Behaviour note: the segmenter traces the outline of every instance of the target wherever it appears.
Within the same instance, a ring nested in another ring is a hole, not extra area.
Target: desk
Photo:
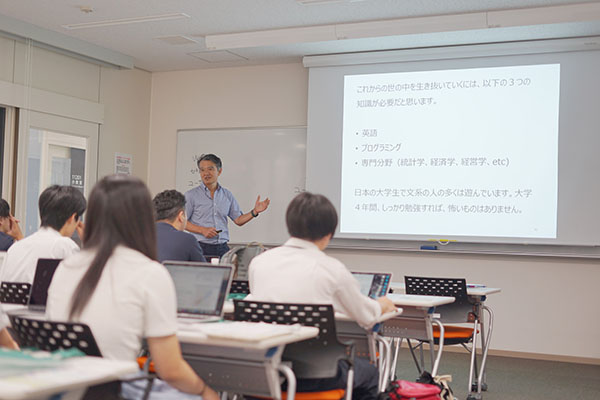
[[[376,321],[375,325],[370,329],[365,329],[358,324],[343,313],[335,312],[336,326],[336,331],[338,338],[342,341],[351,341],[355,344],[356,355],[369,358],[372,363],[378,366],[380,372],[379,391],[384,390],[387,384],[387,377],[391,370],[391,349],[389,343],[381,339],[378,333],[383,323],[399,316],[403,313],[403,309],[399,308],[394,312],[389,312],[381,315]],[[377,357],[377,344],[379,344],[379,357]]]
[[[438,315],[434,313],[436,307],[452,303],[456,300],[452,297],[411,295],[393,293],[386,296],[398,307],[402,307],[404,311],[402,315],[385,322],[380,330],[380,334],[385,337],[396,339],[414,339],[426,341],[430,344],[430,350],[432,370],[432,375],[436,376],[443,349],[443,341],[441,341],[436,357],[434,351],[433,324],[438,325],[442,333],[444,329]],[[394,358],[392,364],[392,369],[394,372],[397,361],[398,348],[401,344],[397,340]]]
[[[90,386],[120,379],[125,375],[137,372],[139,368],[136,362],[111,360],[97,357],[77,357],[64,360],[60,367],[38,370],[19,375],[0,377],[0,400],[12,400],[46,398],[55,394],[68,391],[73,391],[71,398],[79,398],[84,393],[86,388]]]
[[[269,396],[275,399],[281,399],[280,381],[278,372],[282,372],[288,380],[288,399],[293,400],[295,392],[295,376],[287,365],[282,364],[281,357],[286,344],[313,338],[318,335],[318,328],[312,327],[299,327],[291,332],[286,334],[258,341],[236,340],[210,337],[202,332],[202,327],[197,324],[192,327],[179,330],[177,334],[184,358],[196,372],[210,386],[215,390],[261,396]],[[250,321],[243,324],[255,324]]]
[[[468,307],[439,309],[441,323],[472,323],[474,328],[473,339],[473,344],[474,348],[471,354],[471,366],[468,386],[470,393],[467,400],[472,400],[481,399],[481,394],[482,390],[487,390],[485,371],[485,367],[493,328],[493,312],[490,307],[483,305],[489,295],[500,293],[502,289],[498,288],[487,287],[482,285],[471,285],[467,284],[467,294],[470,304],[465,307]],[[476,358],[477,336],[481,336],[482,359],[479,371],[474,370]],[[392,282],[390,286],[395,293],[387,296],[398,296],[398,292],[405,293],[405,284]],[[488,331],[486,336],[485,330],[484,311],[489,314]]]

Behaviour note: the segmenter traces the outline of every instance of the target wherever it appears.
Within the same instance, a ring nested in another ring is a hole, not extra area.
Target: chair
[[[436,308],[436,312],[441,315],[441,319],[444,324],[443,343],[447,345],[462,345],[471,355],[468,387],[470,392],[479,391],[476,381],[477,364],[476,345],[477,335],[481,326],[481,311],[472,303],[467,294],[466,279],[438,278],[405,276],[406,294],[441,296],[448,296],[456,298],[453,303]],[[436,325],[433,330],[434,343],[438,344],[440,340],[440,330]],[[453,323],[473,323],[472,327],[446,325],[446,322]],[[482,382],[481,390],[487,390],[486,384]],[[409,341],[409,348],[414,357],[413,348]],[[421,343],[421,365],[423,365],[422,347]],[[489,331],[487,340],[489,344]],[[486,367],[482,364],[482,370]],[[417,367],[421,373],[421,368]]]
[[[318,327],[320,332],[316,338],[296,343],[288,344],[285,348],[282,359],[291,362],[293,371],[297,378],[304,379],[331,378],[337,375],[339,360],[347,360],[350,365],[346,390],[340,389],[318,392],[312,392],[298,393],[295,398],[300,400],[314,400],[335,399],[352,399],[354,349],[352,344],[342,344],[337,338],[333,307],[329,305],[307,304],[272,303],[240,300],[235,300],[234,320],[239,321],[264,322],[290,325],[295,324]]]
[[[242,280],[233,280],[231,285],[230,292],[232,294],[246,294],[246,295],[250,293],[248,281]]]
[[[18,337],[21,347],[29,347],[41,350],[48,351],[76,348],[88,356],[102,357],[101,352],[88,325],[80,323],[66,322],[59,322],[28,318],[17,315],[9,315],[13,330]],[[97,400],[115,398],[119,398],[120,382],[116,381],[90,387],[86,392],[83,398],[87,400]],[[122,381],[123,382],[143,379],[149,381],[144,393],[143,399],[147,399],[149,395],[153,381],[153,376],[144,376]]]
[[[256,242],[252,242],[246,245],[239,245],[232,248],[220,258],[220,263],[225,264],[230,264],[236,266],[234,278],[240,280],[248,280],[248,268],[250,263],[253,258],[265,251],[264,245]]]
[[[0,302],[10,304],[18,304],[27,305],[28,303],[31,290],[31,284],[22,282],[0,282]]]

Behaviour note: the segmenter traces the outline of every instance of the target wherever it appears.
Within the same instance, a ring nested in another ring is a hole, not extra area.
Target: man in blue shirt
[[[17,240],[23,239],[23,235],[17,220],[10,214],[10,206],[4,199],[0,199],[0,251],[7,251],[10,246]]]
[[[194,236],[183,231],[187,222],[187,218],[185,214],[185,207],[186,201],[184,195],[175,190],[167,190],[158,194],[154,197],[153,202],[156,214],[157,246],[157,256],[160,263],[166,260],[183,261],[206,261],[203,252]]]
[[[213,154],[203,154],[198,161],[198,167],[202,182],[199,186],[185,193],[186,203],[186,211],[188,218],[187,230],[193,233],[199,242],[206,256],[221,256],[229,250],[228,244],[229,236],[227,216],[237,225],[242,226],[267,209],[270,201],[267,197],[263,202],[258,197],[252,210],[246,214],[242,212],[238,203],[230,191],[218,184],[218,178],[222,172],[222,163],[220,158]]]

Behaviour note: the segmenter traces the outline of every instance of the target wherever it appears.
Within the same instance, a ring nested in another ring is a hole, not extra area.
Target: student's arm
[[[210,238],[214,237],[218,235],[218,233],[215,227],[204,227],[197,225],[193,223],[188,220],[185,228],[187,231],[195,233],[200,234],[208,238]]]
[[[264,200],[265,201],[260,201],[260,194],[256,200],[254,208],[250,212],[241,215],[233,220],[236,225],[241,226],[245,224],[259,214],[265,211],[268,207],[270,203],[269,197]]]
[[[10,334],[6,328],[5,328],[1,330],[0,331],[0,347],[2,347],[17,350],[19,349],[19,347],[15,341],[12,338]]]
[[[202,395],[203,400],[219,400],[217,393],[207,385],[204,382],[192,369],[187,362],[183,359],[178,341],[175,335],[161,337],[147,338],[149,348],[158,376],[172,386],[181,391],[188,393]]]

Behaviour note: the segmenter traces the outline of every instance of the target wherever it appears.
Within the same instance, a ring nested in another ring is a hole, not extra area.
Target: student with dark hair
[[[258,197],[252,210],[246,213],[242,212],[238,203],[231,192],[220,185],[218,179],[222,172],[222,160],[214,154],[202,154],[197,164],[202,181],[200,185],[186,192],[186,212],[188,219],[187,230],[193,233],[203,250],[205,256],[216,256],[220,257],[230,249],[227,244],[229,240],[228,217],[238,226],[242,226],[266,210],[270,202],[268,198],[262,201]]]
[[[206,261],[201,248],[198,242],[194,236],[182,231],[186,228],[187,218],[185,211],[185,206],[186,200],[183,194],[175,190],[166,190],[156,195],[153,200],[156,222],[158,259],[160,263],[166,260],[185,261]]]
[[[321,195],[305,192],[296,196],[289,205],[286,214],[286,223],[291,237],[284,245],[270,250],[254,258],[249,267],[250,299],[260,301],[294,303],[332,304],[335,310],[344,313],[366,329],[373,326],[382,313],[394,311],[395,307],[391,301],[384,297],[374,300],[361,294],[359,283],[341,262],[326,255],[323,251],[329,243],[337,226],[338,219],[336,210],[329,200]],[[363,359],[356,358],[354,368],[354,380],[353,399],[376,399],[378,394],[378,374],[376,368]],[[345,361],[340,361],[338,377],[331,379],[298,380],[298,391],[317,391],[346,387],[348,367]]]
[[[74,187],[54,185],[44,190],[39,198],[39,211],[42,225],[38,231],[11,246],[6,255],[0,275],[0,281],[33,283],[38,258],[55,258],[62,259],[67,257],[79,250],[78,246],[71,238],[76,229],[81,237],[83,227],[80,218],[86,208],[86,201],[82,193]]]
[[[10,246],[16,241],[22,239],[23,235],[19,225],[19,221],[12,216],[9,205],[4,199],[0,199],[0,251],[7,251]]]
[[[206,400],[218,400],[218,395],[202,381],[183,359],[177,336],[176,296],[174,284],[167,270],[156,261],[156,234],[151,197],[146,185],[140,179],[124,176],[108,176],[99,181],[90,194],[84,234],[85,240],[82,251],[63,261],[57,269],[48,292],[47,315],[50,320],[78,321],[89,325],[103,356],[110,359],[135,360],[142,345],[142,339],[146,338],[156,370],[162,381],[154,382],[152,398],[161,393],[182,398],[183,393],[172,393],[176,389],[191,394],[200,395]],[[140,393],[133,384],[123,384],[123,395],[127,398],[137,398]]]

